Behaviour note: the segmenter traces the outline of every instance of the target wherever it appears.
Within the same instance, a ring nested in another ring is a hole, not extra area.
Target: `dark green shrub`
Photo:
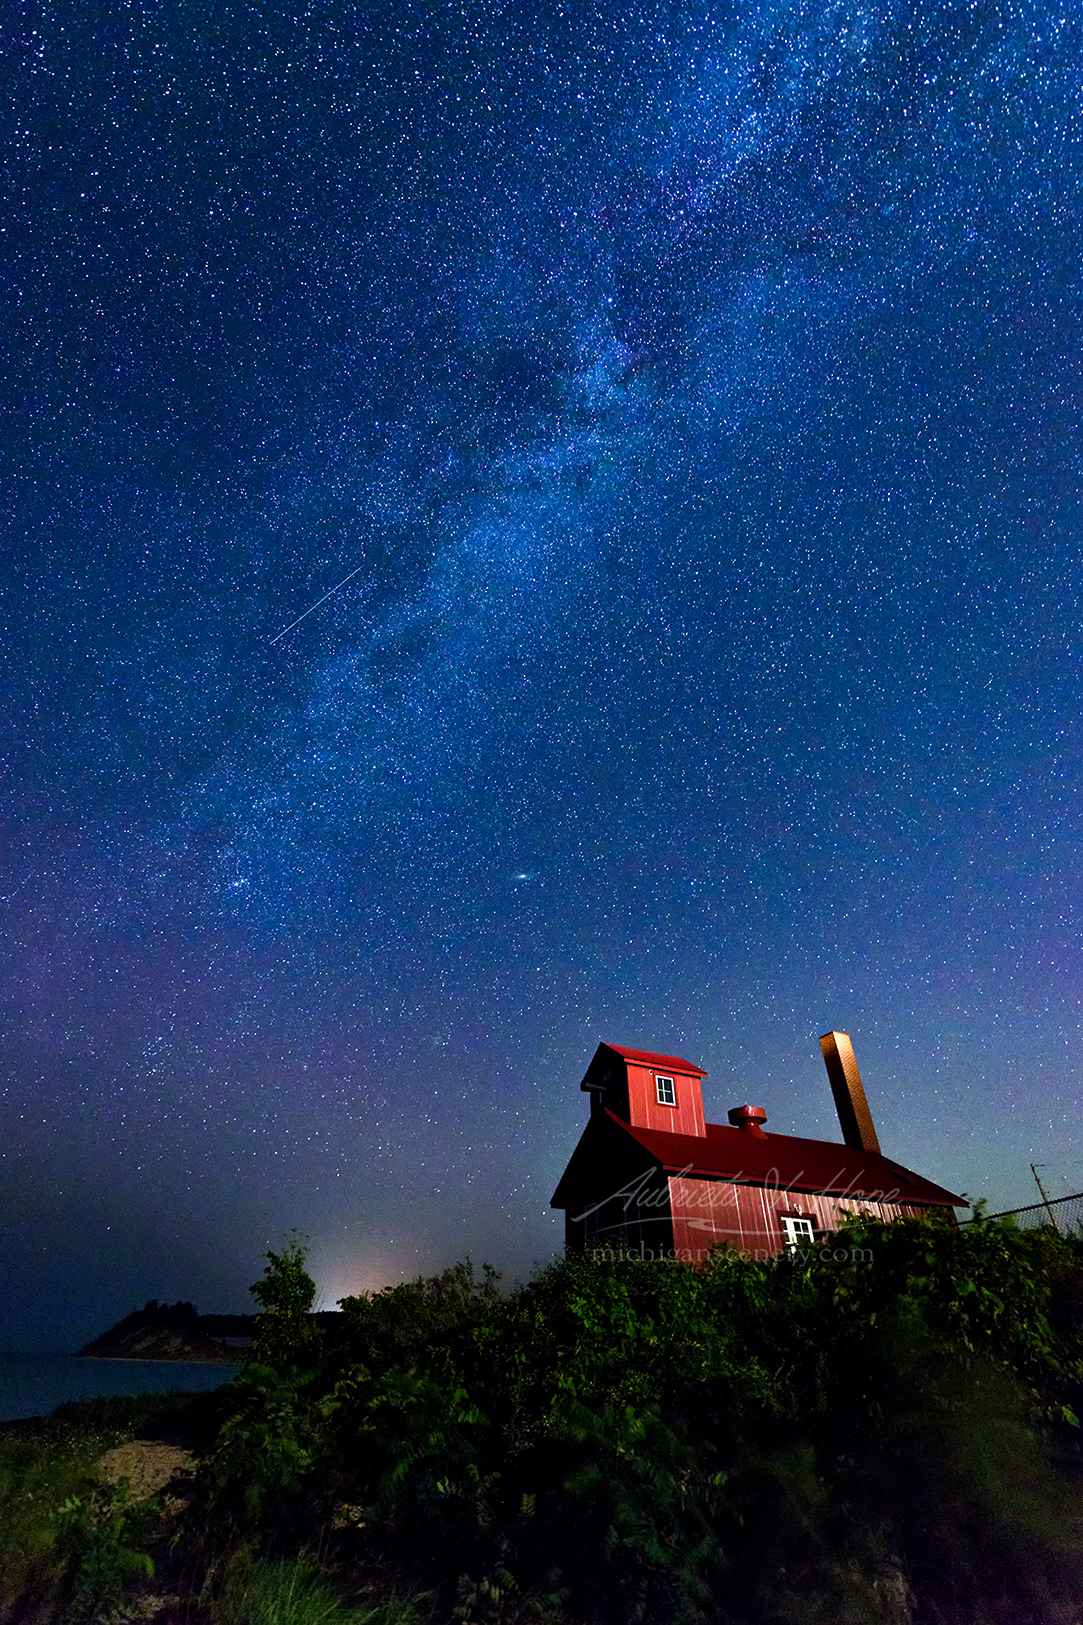
[[[13,1432],[0,1434],[0,1625],[49,1620],[62,1603],[67,1564],[57,1517],[61,1507],[74,1496],[90,1494],[94,1484],[89,1453],[68,1441],[59,1442]]]
[[[116,1608],[133,1581],[154,1575],[154,1564],[144,1548],[156,1530],[161,1509],[159,1501],[132,1502],[130,1484],[123,1478],[117,1486],[99,1484],[83,1494],[70,1497],[56,1514],[60,1532],[59,1547],[65,1558],[67,1602],[62,1614],[66,1625],[88,1625]]]
[[[1083,1589],[1078,1407],[1081,1384],[1079,1242],[987,1222],[964,1229],[908,1221],[891,1227],[855,1219],[839,1233],[839,1257],[751,1262],[720,1253],[704,1271],[631,1260],[564,1259],[504,1298],[490,1270],[479,1279],[467,1263],[437,1277],[346,1302],[333,1344],[320,1345],[310,1329],[302,1252],[273,1255],[258,1295],[270,1319],[248,1368],[208,1466],[212,1505],[242,1507],[233,1527],[281,1554],[320,1544],[348,1574],[394,1574],[434,1592],[437,1617],[479,1624],[564,1620],[570,1625],[1027,1625],[1070,1618]],[[336,1502],[351,1508],[332,1530]]]
[[[335,1489],[335,1470],[324,1449],[324,1418],[315,1402],[321,1335],[310,1319],[317,1288],[305,1269],[306,1250],[295,1234],[280,1253],[269,1252],[264,1277],[250,1289],[260,1306],[254,1341],[244,1370],[229,1388],[228,1413],[203,1466],[201,1504],[213,1518],[219,1543],[248,1538],[259,1530],[274,1547],[281,1532],[293,1543],[309,1538],[328,1516]],[[315,1487],[314,1476],[318,1463],[323,1469],[320,1488]]]

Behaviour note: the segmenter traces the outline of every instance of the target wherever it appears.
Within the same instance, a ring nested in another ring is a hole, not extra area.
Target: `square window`
[[[657,1100],[660,1105],[675,1106],[675,1090],[673,1078],[656,1075]]]
[[[787,1215],[779,1215],[787,1249],[806,1244],[811,1245],[815,1240],[813,1223],[811,1219]]]

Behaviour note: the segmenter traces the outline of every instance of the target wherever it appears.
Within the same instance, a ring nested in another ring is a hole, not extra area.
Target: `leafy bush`
[[[131,1582],[154,1572],[146,1547],[158,1531],[161,1507],[157,1501],[132,1502],[126,1481],[115,1487],[104,1483],[95,1464],[98,1456],[118,1439],[117,1419],[131,1408],[146,1415],[147,1401],[143,1400],[65,1408],[31,1427],[24,1423],[0,1434],[0,1625],[45,1625],[52,1620],[90,1621],[119,1601]],[[107,1427],[102,1411],[108,1410],[114,1425]]]
[[[50,1619],[60,1604],[66,1567],[57,1520],[59,1509],[73,1496],[85,1493],[92,1486],[89,1453],[70,1444],[12,1432],[0,1434],[0,1625]]]
[[[438,1617],[478,1625],[653,1625],[1000,1625],[1077,1620],[1083,1591],[1083,1456],[1079,1448],[1083,1245],[986,1221],[969,1227],[853,1220],[839,1235],[838,1257],[750,1262],[722,1252],[703,1271],[632,1260],[563,1259],[505,1298],[491,1270],[477,1278],[468,1262],[431,1279],[346,1301],[334,1337],[318,1342],[302,1250],[273,1254],[257,1294],[268,1320],[207,1468],[212,1494],[247,1509],[233,1526],[278,1555],[318,1549],[354,1578],[378,1572],[432,1592]]]
[[[486,1326],[500,1307],[499,1274],[489,1266],[484,1266],[480,1281],[468,1259],[434,1277],[406,1283],[379,1292],[342,1300],[342,1347],[351,1364],[362,1364],[375,1369],[429,1359],[437,1348],[461,1342],[464,1333]]]
[[[308,1391],[316,1380],[316,1359],[320,1348],[320,1330],[313,1324],[312,1310],[317,1288],[305,1269],[306,1252],[299,1237],[293,1235],[281,1253],[269,1252],[264,1278],[250,1289],[260,1306],[255,1337],[244,1370],[229,1388],[233,1409],[224,1421],[204,1473],[205,1504],[211,1509],[224,1539],[246,1538],[260,1527],[268,1534],[271,1546],[278,1527],[288,1528],[293,1537],[310,1528],[327,1508],[326,1478],[331,1474],[320,1447],[323,1431],[319,1412]],[[316,1489],[314,1473],[318,1463],[326,1466],[325,1487],[322,1494]]]
[[[98,1484],[82,1494],[69,1497],[56,1513],[60,1534],[59,1547],[65,1558],[68,1599],[62,1618],[71,1625],[94,1621],[115,1609],[133,1580],[153,1576],[154,1564],[143,1548],[155,1529],[161,1506],[157,1501],[132,1502],[129,1482],[123,1478],[117,1486]]]
[[[307,1254],[302,1236],[293,1232],[281,1253],[267,1252],[268,1265],[262,1279],[250,1289],[260,1307],[255,1336],[248,1358],[250,1363],[284,1371],[304,1368],[313,1357],[321,1339],[311,1316],[316,1295],[315,1284],[305,1268]]]

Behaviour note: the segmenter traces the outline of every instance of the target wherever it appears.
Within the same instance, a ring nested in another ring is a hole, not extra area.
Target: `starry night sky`
[[[1080,876],[1083,26],[1078,7],[1017,0],[836,0],[335,4],[23,6],[5,41],[0,464],[4,529],[0,1176],[3,1212],[2,1348],[70,1348],[152,1295],[232,1311],[291,1226],[307,1232],[324,1302],[472,1255],[518,1277],[560,1249],[562,1225],[547,1203],[587,1113],[577,1085],[599,1039],[683,1054],[705,1068],[709,1118],[751,1100],[777,1131],[840,1139],[816,1035],[850,1031],[885,1153],[996,1208],[1037,1200],[1028,1162],[1043,1163],[1051,1195],[1083,1189]]]

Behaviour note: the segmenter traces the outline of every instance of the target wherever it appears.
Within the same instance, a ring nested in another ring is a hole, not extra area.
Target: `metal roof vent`
[[[766,1137],[762,1125],[767,1115],[765,1108],[747,1105],[743,1105],[729,1110],[728,1117],[730,1124],[756,1137]]]

